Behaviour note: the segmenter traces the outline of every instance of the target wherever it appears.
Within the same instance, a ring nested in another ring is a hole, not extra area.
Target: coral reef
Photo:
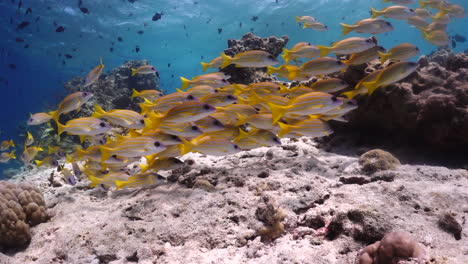
[[[411,258],[417,259],[418,263],[423,263],[426,256],[424,248],[407,232],[392,232],[387,234],[386,234],[382,240],[368,246],[359,252],[358,257],[355,263],[358,264],[387,264],[400,263],[401,260],[407,260]]]
[[[362,171],[366,174],[372,174],[378,171],[389,170],[393,170],[401,164],[398,159],[394,157],[391,153],[384,151],[380,149],[374,149],[376,150],[371,150],[367,152],[360,156],[359,163],[362,167]]]
[[[441,50],[427,57],[423,56],[419,59],[420,68],[402,82],[382,89],[378,89],[372,96],[361,96],[358,100],[359,108],[348,115],[349,123],[345,124],[334,124],[335,131],[346,131],[350,132],[359,131],[362,141],[383,141],[402,144],[419,144],[429,149],[436,150],[466,151],[468,144],[468,112],[467,108],[468,102],[468,55],[463,53],[454,54],[446,50]],[[369,73],[381,67],[379,61],[373,61],[367,68],[362,66],[352,67],[341,76],[352,86],[363,76],[365,72]]]
[[[224,49],[224,53],[229,56],[233,56],[238,53],[251,50],[262,50],[268,52],[276,57],[281,53],[283,48],[286,46],[289,39],[286,35],[279,38],[273,36],[266,38],[258,37],[250,32],[245,34],[240,40],[228,39],[228,49]],[[235,65],[231,65],[221,70],[221,71],[232,77],[228,81],[232,83],[248,84],[256,82],[273,81],[279,81],[276,77],[266,74],[266,68],[236,68]]]
[[[16,184],[11,182],[4,181],[0,181],[0,245],[8,247],[18,247],[27,245],[31,238],[30,227],[47,221],[48,217],[43,196],[39,189],[27,183]]]

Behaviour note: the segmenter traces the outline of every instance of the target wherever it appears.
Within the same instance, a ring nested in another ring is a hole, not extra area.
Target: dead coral
[[[355,264],[396,264],[403,260],[408,260],[411,258],[415,259],[422,264],[426,257],[426,253],[423,247],[407,232],[392,232],[385,235],[383,239],[372,244],[363,249],[359,252]]]
[[[359,163],[362,167],[362,171],[367,174],[372,174],[378,171],[389,170],[393,170],[397,168],[400,164],[399,160],[392,155],[391,153],[384,151],[380,149],[376,149],[369,151],[360,156]]]
[[[262,238],[262,242],[269,242],[274,240],[282,235],[284,231],[284,225],[282,222],[286,216],[281,208],[280,209],[276,202],[271,196],[263,195],[260,199],[260,204],[257,209],[255,213],[256,218],[262,222],[266,225],[257,232]]]
[[[456,240],[460,240],[461,239],[462,227],[460,223],[456,220],[454,214],[449,212],[447,212],[440,216],[438,223],[439,227],[446,231],[447,232],[453,234]]]
[[[11,247],[19,247],[27,245],[31,238],[30,227],[38,224],[47,221],[48,217],[46,211],[44,199],[42,194],[38,188],[26,183],[15,184],[11,182],[4,181],[0,181],[0,245]]]

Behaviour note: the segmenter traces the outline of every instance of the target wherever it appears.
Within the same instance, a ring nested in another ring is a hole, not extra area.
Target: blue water
[[[207,61],[218,56],[227,46],[227,38],[237,39],[250,30],[261,37],[289,35],[289,47],[300,41],[307,41],[313,44],[328,45],[332,42],[342,39],[340,22],[351,24],[368,17],[370,6],[379,9],[389,5],[379,0],[264,0],[260,1],[242,0],[185,0],[169,1],[137,0],[132,3],[127,0],[82,0],[82,7],[89,9],[89,14],[82,13],[78,7],[78,0],[21,0],[22,6],[18,9],[19,0],[0,0],[0,87],[2,94],[0,108],[1,140],[12,138],[19,142],[19,126],[24,124],[30,113],[39,112],[56,105],[67,94],[62,84],[74,76],[84,75],[97,64],[102,56],[107,72],[129,59],[146,59],[160,71],[160,87],[172,93],[180,85],[179,76],[189,77],[201,74],[200,61]],[[425,55],[437,48],[423,40],[420,31],[401,21],[390,20],[396,29],[392,32],[378,35],[379,44],[387,48],[402,42],[409,42],[418,46]],[[311,15],[327,25],[329,30],[325,32],[301,29],[293,18],[299,15]],[[449,25],[448,35],[458,34],[467,35],[468,18],[456,19]],[[468,43],[459,43],[454,50],[458,52],[468,49]],[[450,2],[464,6],[468,11],[468,2],[464,0],[454,0]],[[23,21],[29,21],[31,25],[21,30],[15,29]],[[164,12],[159,21],[151,21],[156,12]],[[59,25],[65,27],[65,31],[60,33],[54,32]],[[23,43],[16,43],[15,38],[25,39]],[[66,60],[63,54],[69,54],[74,57]],[[24,14],[29,7],[33,10],[31,14]],[[15,64],[17,69],[11,69],[8,64]],[[252,21],[253,16],[258,16],[258,20]],[[141,49],[135,53],[136,45]],[[0,171],[6,167],[0,164]],[[117,41],[118,37],[122,37],[122,42]],[[358,35],[353,33],[348,36]]]

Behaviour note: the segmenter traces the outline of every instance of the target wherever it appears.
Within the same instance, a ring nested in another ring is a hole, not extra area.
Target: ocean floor
[[[0,264],[49,263],[248,263],[308,263],[312,264],[353,263],[359,250],[380,239],[386,232],[401,230],[411,233],[426,249],[430,263],[468,264],[467,222],[468,210],[468,170],[457,170],[434,166],[403,164],[393,171],[383,171],[370,175],[362,174],[358,156],[344,156],[319,150],[311,139],[303,138],[298,140],[283,139],[283,145],[269,148],[262,148],[226,157],[217,157],[189,154],[182,158],[190,166],[164,174],[168,180],[156,186],[108,192],[98,188],[89,189],[87,180],[83,180],[75,186],[63,185],[59,187],[52,187],[48,179],[54,169],[35,169],[15,176],[14,180],[26,179],[33,182],[43,191],[51,219],[32,228],[33,237],[29,246],[21,251],[0,253]],[[459,239],[440,227],[439,220],[448,214],[464,228]]]

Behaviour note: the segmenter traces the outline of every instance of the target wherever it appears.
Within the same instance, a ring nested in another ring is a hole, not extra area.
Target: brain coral
[[[46,221],[48,217],[46,211],[44,199],[42,194],[39,189],[27,183],[21,183],[17,184],[5,181],[0,181],[0,246],[15,247],[24,246],[31,240],[30,227]]]

